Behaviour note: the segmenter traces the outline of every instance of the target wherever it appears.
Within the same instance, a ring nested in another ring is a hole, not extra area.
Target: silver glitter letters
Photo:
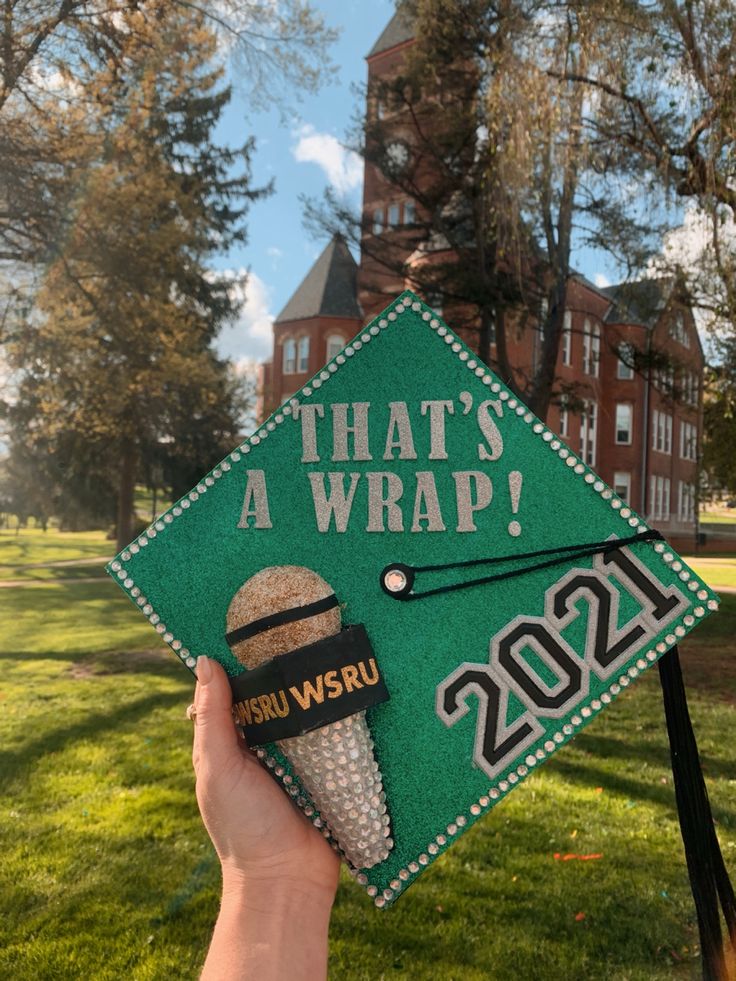
[[[478,451],[479,459],[483,461],[490,461],[499,459],[503,452],[504,445],[502,436],[488,409],[491,407],[500,419],[503,415],[502,403],[498,400],[486,400],[478,407],[477,416],[478,425],[489,447],[490,451],[482,444],[478,444]]]
[[[368,428],[368,410],[370,406],[370,402],[356,402],[351,404],[345,403],[334,403],[331,407],[333,418],[333,450],[332,461],[337,462],[344,462],[351,459],[348,450],[348,435],[353,434],[354,448],[352,459],[356,461],[368,461],[372,459],[369,449]],[[353,425],[348,425],[348,408],[353,410]]]
[[[458,520],[456,532],[475,532],[477,528],[472,517],[475,512],[485,509],[491,502],[493,489],[491,479],[484,473],[477,471],[460,471],[452,474],[456,487],[457,512]],[[473,484],[476,488],[473,494]]]
[[[411,532],[419,532],[423,530],[421,522],[427,521],[426,531],[445,531],[446,527],[443,521],[433,472],[417,472],[416,477],[417,483]]]
[[[344,484],[345,474],[340,472],[331,472],[327,474],[330,486],[329,498],[325,492],[324,473],[314,472],[308,474],[311,487],[317,525],[319,531],[324,533],[329,531],[332,516],[334,515],[336,532],[345,533],[350,516],[352,505],[360,474],[356,473],[350,473],[350,486],[346,495]]]
[[[399,448],[399,459],[417,459],[409,415],[406,402],[389,402],[390,416],[383,460],[394,460],[394,449]]]
[[[241,515],[237,527],[249,529],[249,518],[254,517],[254,528],[259,529],[269,529],[273,527],[270,517],[264,470],[246,470],[246,487]]]
[[[301,462],[306,463],[313,463],[320,462],[320,457],[317,450],[316,417],[324,418],[324,405],[319,403],[302,403],[294,408],[294,419],[301,418],[302,426],[302,455]]]
[[[367,474],[368,484],[368,522],[366,528],[366,532],[385,532],[384,521],[384,511],[388,516],[388,531],[403,531],[403,518],[401,510],[397,503],[403,492],[403,484],[398,476],[390,472],[372,472]],[[384,480],[387,486],[387,491],[385,497],[383,493]]]
[[[429,456],[429,460],[443,460],[448,458],[445,446],[445,410],[449,415],[454,415],[454,403],[450,400],[432,400],[421,402],[421,414],[425,416],[429,410],[431,447]]]

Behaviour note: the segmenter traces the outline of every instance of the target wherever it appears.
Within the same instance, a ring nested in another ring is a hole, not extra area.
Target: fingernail
[[[196,669],[196,675],[198,682],[202,685],[206,685],[210,682],[212,675],[212,667],[209,658],[205,655],[200,655],[197,660]]]

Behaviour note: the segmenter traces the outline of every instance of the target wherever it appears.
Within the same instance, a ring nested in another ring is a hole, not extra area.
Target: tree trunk
[[[529,407],[542,421],[546,421],[556,376],[556,368],[565,315],[565,278],[559,272],[554,287],[552,301],[545,322],[542,327],[542,341],[539,364],[535,373],[532,390],[529,400]]]
[[[116,530],[117,538],[117,551],[121,550],[130,542],[133,533],[134,497],[137,466],[137,452],[133,443],[125,443],[122,452],[118,493]]]

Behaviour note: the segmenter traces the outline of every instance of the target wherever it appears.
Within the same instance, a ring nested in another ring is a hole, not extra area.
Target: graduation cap
[[[109,569],[187,668],[203,653],[220,661],[233,679],[236,711],[258,753],[303,811],[350,856],[354,844],[329,816],[330,801],[353,783],[360,788],[353,817],[363,822],[355,840],[376,834],[384,845],[367,844],[369,860],[349,863],[378,908],[390,905],[453,842],[600,713],[719,604],[717,598],[665,541],[524,405],[430,309],[406,291],[246,440],[112,562]],[[283,751],[326,728],[342,761],[327,790],[304,774],[302,754]],[[370,785],[350,769],[357,744],[372,755]],[[370,735],[345,732],[355,719],[363,719]]]

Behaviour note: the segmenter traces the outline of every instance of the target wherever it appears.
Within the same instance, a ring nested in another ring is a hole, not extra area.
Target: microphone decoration
[[[393,846],[384,790],[364,709],[290,738],[275,739],[276,745],[287,758],[348,860],[355,868],[370,868],[386,859]],[[279,670],[279,659],[295,664],[307,664],[314,652],[336,646],[328,639],[345,637],[350,629],[341,632],[341,614],[337,599],[324,579],[308,568],[293,566],[265,568],[250,578],[235,594],[227,612],[227,639],[236,658],[250,671]],[[261,702],[266,715],[287,713],[289,692],[300,698],[300,688],[284,685],[272,702]],[[325,685],[329,686],[327,698],[332,698],[342,686],[338,670],[319,675],[319,701],[323,702]],[[301,700],[307,701],[316,689],[307,682],[301,691]],[[242,703],[252,723],[247,699]],[[257,713],[259,699],[252,699],[254,709]],[[355,674],[357,687],[363,687]]]

